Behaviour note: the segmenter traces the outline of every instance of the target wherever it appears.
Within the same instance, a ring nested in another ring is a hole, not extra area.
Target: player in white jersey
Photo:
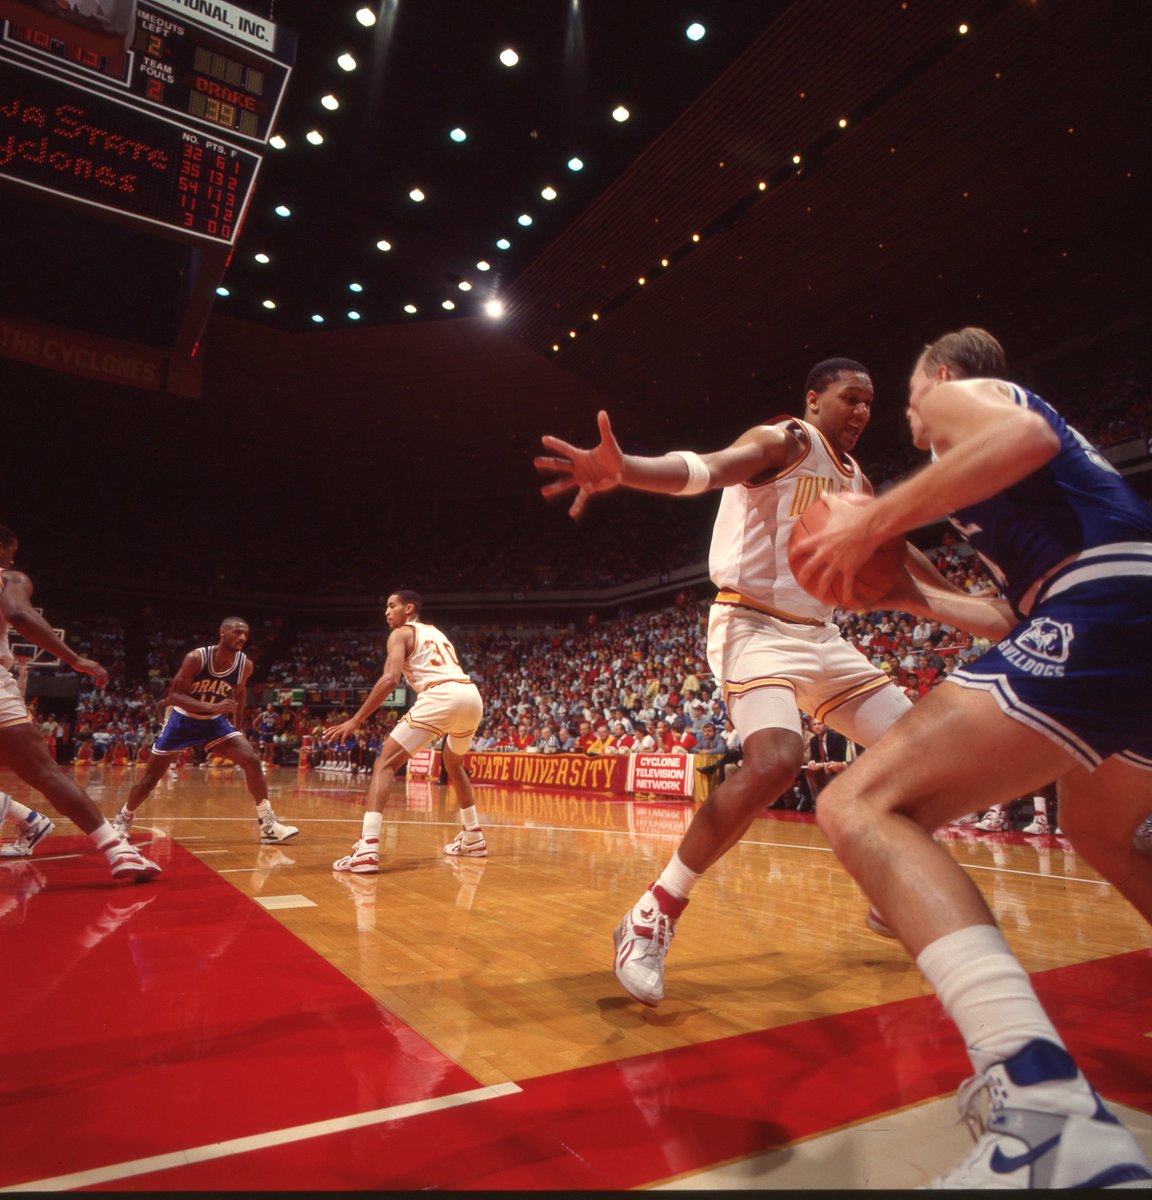
[[[727,448],[704,456],[682,450],[654,458],[622,454],[605,413],[599,413],[600,445],[587,451],[546,435],[542,443],[561,457],[537,457],[536,468],[560,476],[541,489],[546,496],[579,489],[569,514],[578,517],[592,494],[620,486],[684,496],[724,488],[712,538],[709,572],[718,591],[709,619],[708,658],[743,746],[743,766],[706,798],[665,870],[621,921],[615,933],[617,979],[634,999],[653,1006],[663,998],[663,962],[677,921],[702,873],[740,839],[758,813],[793,785],[803,759],[801,709],[861,745],[868,746],[911,705],[901,691],[858,650],[841,639],[830,608],[807,595],[792,578],[786,550],[795,524],[804,510],[826,492],[872,492],[851,453],[870,418],[874,392],[867,370],[855,360],[836,358],[815,365],[806,383],[805,420],[785,417],[749,429]],[[932,571],[925,559],[915,570]]]
[[[484,712],[479,690],[462,669],[451,641],[437,627],[420,621],[422,602],[418,593],[403,588],[388,597],[385,616],[389,629],[384,670],[358,711],[350,719],[323,732],[328,743],[346,738],[381,705],[403,678],[418,696],[414,706],[402,717],[381,748],[370,779],[361,836],[350,854],[333,863],[334,870],[366,875],[379,872],[379,844],[384,799],[398,768],[437,738],[444,738],[443,761],[459,805],[461,828],[455,839],[443,847],[444,853],[454,857],[487,857],[486,841],[475,809],[472,786],[463,762]]]
[[[70,818],[89,837],[96,849],[104,852],[115,880],[146,882],[160,873],[160,867],[123,843],[88,795],[52,760],[43,737],[31,721],[21,692],[10,670],[15,662],[9,646],[9,630],[14,627],[23,637],[104,686],[109,676],[101,664],[79,655],[61,639],[32,605],[33,584],[26,574],[12,569],[19,539],[9,528],[0,527],[0,764],[10,768],[20,779],[43,794],[57,811]],[[54,831],[54,824],[48,817],[25,806],[6,793],[0,791],[0,823],[9,818],[15,822],[18,836],[13,842],[0,845],[0,858],[30,857],[34,846]]]

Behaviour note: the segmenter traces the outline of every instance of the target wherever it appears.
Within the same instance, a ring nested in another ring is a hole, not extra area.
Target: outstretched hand
[[[321,732],[320,737],[325,743],[330,744],[336,741],[343,741],[358,728],[358,723],[352,718],[337,725],[327,728]]]
[[[78,657],[73,667],[76,672],[91,676],[101,688],[108,682],[108,672],[99,662],[83,657]]]
[[[578,488],[578,494],[569,509],[569,514],[574,520],[581,515],[591,495],[597,492],[611,490],[621,483],[623,455],[612,431],[607,412],[600,411],[597,418],[601,439],[599,445],[590,449],[581,449],[553,436],[545,435],[541,438],[542,444],[560,457],[540,456],[533,460],[537,471],[554,473],[559,477],[541,487],[541,494],[548,498]]]

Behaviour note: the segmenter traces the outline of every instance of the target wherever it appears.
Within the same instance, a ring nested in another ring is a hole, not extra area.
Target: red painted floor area
[[[5,987],[0,1113],[7,1149],[0,1159],[2,1187],[473,1089],[476,1083],[215,873],[171,841],[152,846],[166,870],[161,886],[111,886],[98,856],[0,865],[0,920],[12,982]],[[933,998],[923,998],[522,1082],[517,1094],[199,1162],[93,1183],[117,1190],[230,1190],[615,1189],[637,1187],[758,1152],[952,1091],[969,1070],[960,1042]],[[1143,951],[1036,975],[1035,982],[1086,1072],[1106,1097],[1152,1112],[1151,952]],[[53,854],[86,846],[60,838]]]
[[[0,1158],[0,1187],[475,1087],[476,1082],[281,926],[275,919],[172,841],[154,842],[149,850],[165,870],[157,884],[117,886],[85,839],[56,837],[49,856],[0,863],[0,900],[6,980],[0,1064],[0,1122],[8,1149]]]

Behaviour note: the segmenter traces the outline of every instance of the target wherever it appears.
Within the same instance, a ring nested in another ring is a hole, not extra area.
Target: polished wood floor
[[[267,776],[277,817],[302,831],[282,846],[259,845],[249,797],[235,768],[171,770],[141,810],[133,835],[161,862],[165,843],[177,844],[403,1022],[481,1085],[518,1084],[545,1077],[842,1017],[928,995],[926,984],[898,944],[872,934],[862,922],[866,904],[809,819],[767,812],[696,890],[668,957],[666,1000],[650,1010],[624,996],[612,975],[612,931],[621,915],[663,866],[691,817],[692,802],[639,800],[496,788],[478,788],[477,802],[491,854],[484,860],[448,860],[440,850],[457,830],[454,802],[444,787],[420,781],[395,783],[384,815],[379,876],[348,876],[331,869],[358,837],[365,782],[340,773],[272,769]],[[963,833],[947,843],[984,891],[1008,938],[1029,972],[1121,962],[1134,951],[1152,951],[1152,929],[1059,838]],[[97,767],[76,772],[104,812],[113,815],[134,779],[132,769]],[[1139,1073],[1121,1099],[1152,1115],[1152,1077]],[[41,853],[49,867],[52,844],[72,827],[64,821]],[[0,785],[27,800],[27,789],[9,778]],[[835,1089],[835,1062],[819,1065]],[[877,1100],[873,1112],[900,1106]]]

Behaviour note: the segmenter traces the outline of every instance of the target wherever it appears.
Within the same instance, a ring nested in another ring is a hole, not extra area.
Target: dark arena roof
[[[1150,158],[1148,64],[1152,7],[1141,0],[697,0],[376,0],[371,27],[356,20],[357,0],[259,0],[233,5],[297,34],[296,63],[274,126],[286,147],[267,150],[230,260],[0,180],[4,237],[0,379],[7,413],[0,520],[20,533],[23,561],[45,591],[112,578],[252,594],[382,593],[397,583],[451,587],[432,567],[456,555],[470,565],[459,587],[506,589],[516,569],[534,587],[534,546],[559,562],[646,523],[670,563],[703,558],[709,503],[605,497],[580,529],[541,499],[531,461],[544,431],[591,441],[598,407],[609,409],[627,450],[716,449],[754,422],[797,407],[808,366],[824,356],[851,355],[871,367],[878,404],[859,456],[879,479],[914,465],[902,416],[906,375],[922,342],[963,323],[987,326],[1004,342],[1017,375],[1057,402],[1122,366],[1148,382]],[[125,382],[74,375],[27,352],[28,329],[66,331],[155,358],[157,375]],[[0,94],[0,157],[12,133],[12,97]]]

